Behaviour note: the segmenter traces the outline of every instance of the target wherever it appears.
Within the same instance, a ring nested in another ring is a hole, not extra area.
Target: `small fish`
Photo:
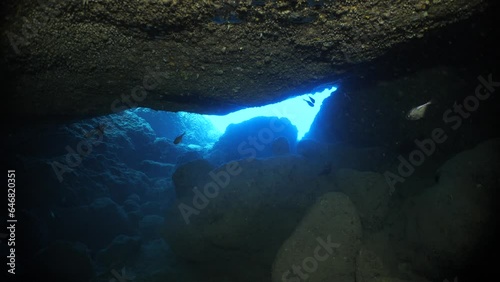
[[[411,109],[406,116],[407,119],[410,120],[418,120],[424,117],[427,109],[429,105],[433,104],[432,100],[424,104]]]
[[[311,101],[303,99],[310,107],[314,107],[314,105]]]
[[[314,99],[310,96],[308,96],[312,103],[314,104],[315,103],[315,99]]]
[[[184,133],[176,137],[173,142],[175,144],[179,144],[182,140],[183,136],[187,133],[185,131]]]

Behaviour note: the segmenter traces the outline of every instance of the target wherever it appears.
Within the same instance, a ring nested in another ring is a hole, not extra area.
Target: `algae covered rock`
[[[361,172],[349,169],[341,169],[336,173],[337,185],[340,191],[346,194],[352,200],[358,211],[363,224],[363,227],[369,229],[377,229],[381,228],[384,219],[388,211],[388,203],[390,198],[389,187],[383,175],[373,172]]]
[[[500,182],[500,139],[492,139],[484,142],[472,149],[458,154],[443,165],[438,171],[436,184],[424,190],[422,194],[408,200],[409,209],[406,230],[407,238],[412,245],[420,250],[415,256],[414,267],[421,272],[431,277],[436,277],[440,269],[447,267],[457,272],[465,266],[469,260],[482,252],[488,252],[490,246],[484,244],[494,239],[497,222],[494,215],[494,202]]]
[[[363,246],[360,250],[356,259],[356,282],[371,281],[384,281],[384,276],[388,276],[389,272],[387,268],[384,264],[381,258],[373,251]],[[394,281],[388,279],[385,281]]]
[[[305,280],[313,282],[326,281],[355,282],[355,266],[356,256],[359,250],[362,234],[361,223],[355,207],[346,194],[335,192],[331,192],[320,197],[316,203],[304,217],[291,235],[283,244],[278,252],[274,261],[272,273],[272,281],[278,282],[285,281],[296,281]]]
[[[227,127],[225,132],[215,144],[213,148],[214,155],[212,158],[221,160],[227,162],[232,160],[262,158],[273,156],[273,141],[278,138],[283,137],[288,140],[289,148],[294,148],[297,138],[297,129],[287,118],[265,117],[257,117],[238,124],[231,124]]]
[[[288,155],[260,160],[233,162],[219,167],[206,176],[206,185],[200,186],[181,197],[168,211],[165,217],[165,238],[173,250],[179,257],[192,261],[199,262],[211,269],[239,269],[244,261],[248,269],[252,269],[257,282],[270,275],[269,270],[276,253],[282,243],[294,229],[308,208],[320,194],[321,188],[317,180],[318,170],[305,159],[295,156]],[[241,271],[239,278],[246,275]]]
[[[184,164],[179,166],[172,175],[172,179],[174,184],[177,197],[180,198],[186,195],[196,186],[201,186],[204,184],[205,178],[214,168],[208,161],[202,159],[198,159]]]

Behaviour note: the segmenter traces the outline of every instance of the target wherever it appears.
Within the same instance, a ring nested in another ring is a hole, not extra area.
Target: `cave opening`
[[[269,117],[286,118],[297,128],[297,141],[301,140],[309,130],[316,116],[320,111],[323,101],[336,91],[338,87],[332,86],[333,87],[323,89],[318,92],[299,95],[280,102],[259,107],[246,108],[223,116],[211,115],[203,116],[210,121],[221,136],[225,131],[228,125],[235,123],[240,123],[259,116]]]
[[[196,113],[182,112],[172,112],[156,111],[145,108],[137,108],[126,111],[136,115],[147,122],[158,138],[165,138],[169,140],[173,140],[181,134],[186,133],[182,139],[182,145],[191,149],[210,149],[226,132],[227,127],[233,124],[240,124],[251,120],[258,117],[262,117],[271,118],[275,117],[279,119],[284,118],[288,119],[292,126],[296,127],[297,131],[296,140],[288,140],[294,143],[300,141],[308,132],[321,108],[324,100],[329,97],[337,90],[337,86],[329,86],[328,88],[322,87],[316,87],[317,91],[312,91],[309,93],[298,95],[276,103],[257,107],[246,108],[224,115],[205,115]]]

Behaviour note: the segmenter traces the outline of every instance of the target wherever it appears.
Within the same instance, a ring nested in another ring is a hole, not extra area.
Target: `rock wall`
[[[0,45],[5,62],[2,66],[7,92],[13,93],[10,102],[9,113],[19,115],[63,118],[68,117],[107,114],[138,105],[160,110],[220,113],[251,105],[260,105],[283,99],[298,92],[306,92],[321,84],[336,80],[355,64],[371,61],[401,43],[420,39],[430,32],[471,17],[489,6],[487,0],[385,2],[375,0],[363,1],[194,1],[125,1],[111,0],[107,1],[2,1],[2,28],[6,35],[1,38]]]

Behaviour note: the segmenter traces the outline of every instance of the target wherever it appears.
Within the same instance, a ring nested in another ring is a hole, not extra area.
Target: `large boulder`
[[[389,210],[390,188],[382,174],[371,172],[361,172],[350,169],[340,169],[336,174],[337,186],[341,192],[346,193],[353,202],[357,209],[365,229],[379,229],[382,227],[383,221]]]
[[[449,160],[438,170],[437,183],[433,186],[427,188],[417,197],[408,199],[409,210],[407,215],[408,219],[406,228],[407,232],[407,238],[414,248],[420,250],[415,254],[413,267],[427,276],[437,278],[440,270],[445,268],[457,272],[464,268],[470,260],[479,259],[492,248],[487,244],[497,239],[495,231],[498,223],[494,218],[494,200],[498,194],[500,167],[500,139],[492,139],[484,142],[472,149],[461,153]]]
[[[383,260],[377,255],[377,253],[366,247],[362,246],[357,256],[356,261],[356,282],[373,281],[383,281],[382,279],[389,274],[389,270],[387,268],[384,264]]]
[[[388,252],[390,255],[393,251],[389,243],[384,245],[382,250],[380,246],[372,245],[375,242],[371,242],[368,244],[365,243],[359,250],[356,260],[356,282],[429,282],[429,281],[413,273],[407,263],[398,263],[397,268],[389,264],[388,262],[393,262],[392,257],[388,258]]]
[[[345,194],[334,192],[322,195],[301,221],[292,234],[284,243],[278,252],[274,261],[272,273],[272,281],[278,282],[307,280],[313,282],[331,281],[346,282],[355,282],[356,257],[360,247],[362,234],[361,223],[355,207]]]
[[[191,261],[202,262],[211,269],[228,269],[234,266],[235,275],[240,278],[251,274],[255,281],[269,276],[269,269],[279,247],[294,229],[307,209],[319,195],[332,186],[321,186],[317,179],[320,168],[297,156],[283,156],[261,160],[233,162],[216,169],[206,176],[205,185],[201,186],[180,197],[175,205],[171,207],[165,219],[165,238],[177,255]],[[237,266],[245,263],[246,269]],[[197,175],[198,171],[191,171],[192,175]]]
[[[257,117],[238,124],[231,124],[227,127],[225,132],[214,145],[211,158],[216,163],[224,163],[232,160],[262,158],[273,156],[273,142],[278,138],[285,138],[288,142],[290,148],[294,149],[297,138],[297,128],[291,124],[289,120],[285,118],[267,117]]]
[[[277,155],[276,156],[288,154],[290,153],[290,145],[288,140],[284,137],[277,137],[272,143],[272,149],[273,155]]]
[[[194,187],[202,187],[206,182],[206,178],[208,175],[214,168],[208,161],[202,159],[198,159],[184,164],[179,166],[175,171],[172,176],[173,183],[175,188],[177,198],[181,198],[190,193]]]

